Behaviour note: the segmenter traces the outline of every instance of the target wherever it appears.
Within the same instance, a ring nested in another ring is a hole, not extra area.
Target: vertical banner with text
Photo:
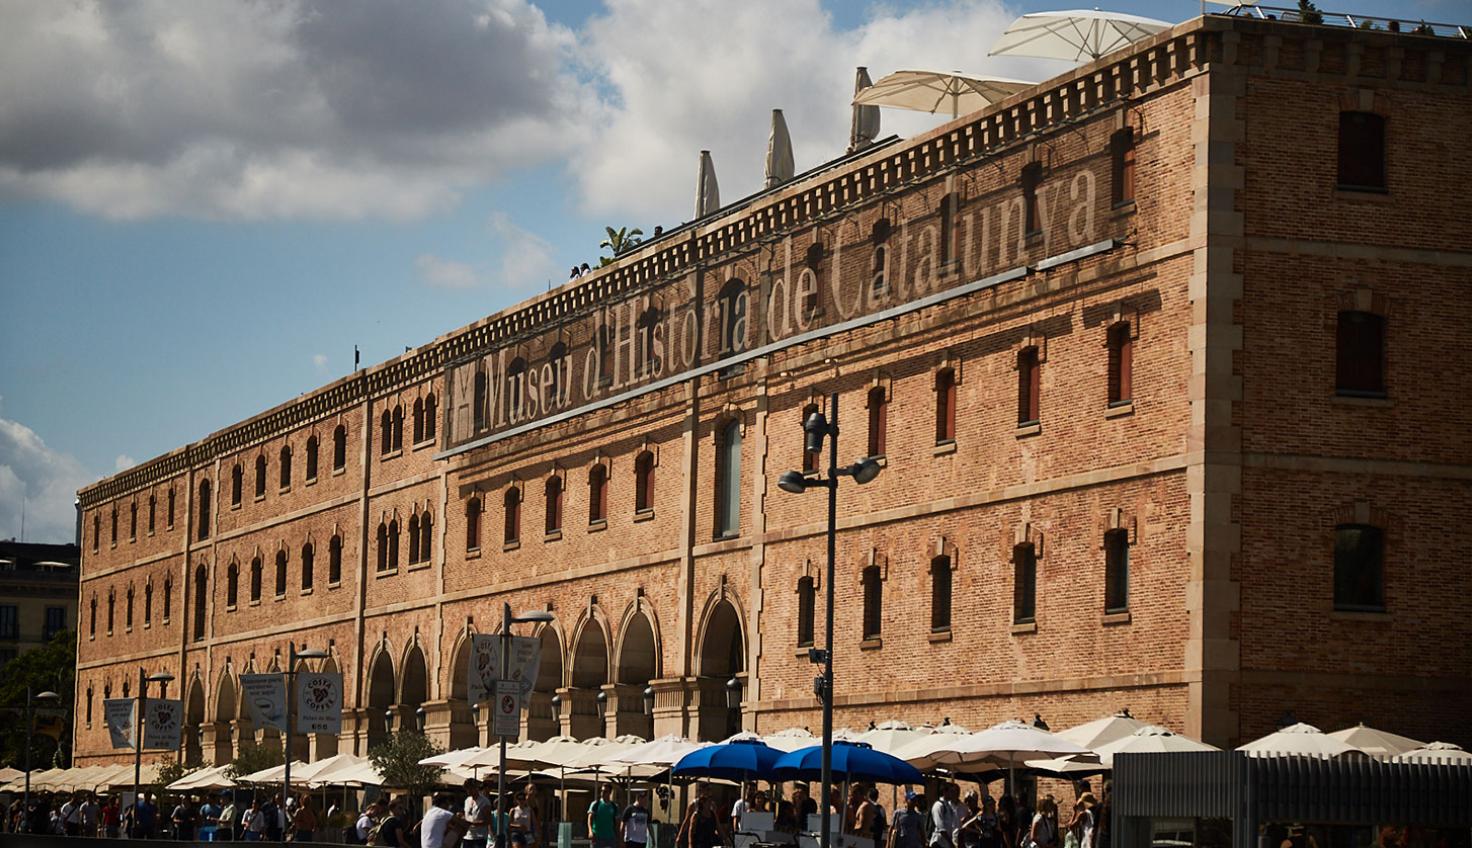
[[[467,692],[470,703],[486,704],[497,690],[496,683],[500,676],[500,656],[501,636],[493,634],[477,634],[472,637],[470,662],[468,666]],[[512,637],[507,681],[516,683],[522,701],[535,686],[540,665],[541,639],[528,637]]]
[[[296,731],[303,733],[322,733],[339,734],[341,730],[342,704],[342,674],[333,672],[298,672],[296,676]]]
[[[177,749],[180,744],[182,725],[182,701],[174,699],[147,699],[146,704],[146,714],[144,723],[143,742],[144,749]]]
[[[254,727],[259,730],[269,726],[286,731],[286,695],[283,675],[279,673],[242,674],[240,678],[242,697],[249,710]]]
[[[103,709],[104,721],[108,728],[112,749],[133,749],[135,736],[134,719],[136,700],[129,698],[105,700]]]

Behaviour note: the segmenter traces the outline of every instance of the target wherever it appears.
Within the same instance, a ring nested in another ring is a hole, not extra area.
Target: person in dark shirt
[[[391,802],[389,809],[389,815],[379,826],[378,838],[374,845],[385,846],[392,848],[411,848],[407,836],[408,827],[403,802],[397,799]]]
[[[174,839],[181,841],[193,841],[196,819],[192,799],[182,797],[171,814],[171,818],[174,830]]]

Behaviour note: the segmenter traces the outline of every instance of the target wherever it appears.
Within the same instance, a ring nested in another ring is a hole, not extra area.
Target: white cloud
[[[132,457],[126,454],[120,454],[115,458],[114,465],[114,471],[119,472],[127,470],[137,465],[137,461]]]
[[[20,422],[0,416],[0,537],[20,537],[21,515],[24,501],[25,540],[60,543],[73,541],[75,536],[75,517],[74,500],[77,489],[93,481],[95,476],[88,473],[76,458],[49,448],[38,434]]]
[[[312,356],[312,361],[314,366],[319,373],[325,373],[327,369],[328,357],[322,353],[317,353]]]
[[[450,289],[466,289],[476,287],[479,282],[478,275],[473,267],[466,263],[445,259],[432,254],[420,254],[415,261],[415,266],[422,280],[431,287]]]
[[[545,289],[549,281],[560,282],[565,273],[559,277],[553,246],[543,238],[513,223],[505,213],[495,212],[487,223],[501,254],[496,279],[497,286],[516,291]]]

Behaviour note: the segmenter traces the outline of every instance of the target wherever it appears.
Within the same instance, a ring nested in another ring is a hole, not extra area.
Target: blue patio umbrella
[[[686,754],[673,766],[672,773],[674,777],[710,777],[735,780],[768,779],[776,762],[783,752],[757,740],[739,740],[710,746]]]
[[[863,743],[836,741],[833,745],[831,766],[833,775],[840,780],[898,784],[919,784],[925,781],[920,771],[906,762]],[[823,747],[819,745],[804,748],[784,754],[777,761],[773,770],[776,780],[821,779],[821,764]]]

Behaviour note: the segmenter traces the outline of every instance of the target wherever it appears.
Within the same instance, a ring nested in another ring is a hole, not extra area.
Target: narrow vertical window
[[[867,566],[862,573],[863,603],[862,635],[865,640],[880,638],[882,630],[882,584],[879,566]]]
[[[1385,344],[1385,320],[1382,316],[1362,311],[1346,310],[1338,313],[1336,336],[1336,390],[1339,395],[1381,397],[1386,394],[1384,374]]]
[[[1111,407],[1126,404],[1132,401],[1132,348],[1131,327],[1128,322],[1117,322],[1109,328],[1107,340],[1108,358],[1108,373],[1107,402]]]
[[[814,641],[814,627],[816,594],[814,578],[805,576],[799,579],[797,586],[797,643],[799,647],[811,646]]]
[[[340,583],[341,579],[342,555],[342,538],[338,535],[334,535],[331,539],[329,545],[329,570],[328,574],[329,586]]]
[[[163,592],[162,619],[166,625],[171,617],[172,595],[172,577],[166,576],[163,583]]]
[[[101,533],[101,520],[100,513],[94,513],[93,518],[93,542],[92,549],[94,553],[98,553],[100,549]]]
[[[130,542],[136,541],[138,520],[138,509],[136,500],[130,504]]]
[[[234,607],[237,605],[238,595],[239,571],[237,562],[232,561],[227,569],[227,580],[226,595],[227,607]]]
[[[408,524],[408,539],[409,543],[408,560],[410,564],[418,563],[421,557],[419,541],[419,526],[420,520],[417,512],[411,515]]]
[[[544,486],[544,530],[547,535],[560,532],[562,525],[563,497],[563,487],[561,477],[554,474],[548,478]]]
[[[333,440],[333,470],[340,471],[345,468],[346,460],[346,443],[347,437],[345,425],[339,425],[334,429]]]
[[[110,534],[110,545],[116,546],[118,538],[118,526],[119,522],[117,505],[113,505],[111,509]]]
[[[518,356],[512,360],[506,371],[507,399],[508,415],[512,421],[518,421],[522,419],[526,396],[526,380],[527,364],[524,358]]]
[[[433,558],[432,538],[433,516],[431,512],[425,511],[421,517],[419,532],[419,542],[421,562],[428,562]]]
[[[466,548],[468,552],[480,550],[480,531],[481,501],[479,497],[473,497],[467,502],[465,519],[466,533]]]
[[[259,555],[252,558],[250,574],[250,600],[253,602],[260,602],[263,588],[263,564]]]
[[[89,638],[95,638],[97,621],[97,608],[98,606],[97,599],[95,596],[90,600],[89,613]]]
[[[946,368],[937,372],[934,379],[935,399],[935,440],[937,444],[953,442],[956,436],[956,385],[954,369]]]
[[[1130,558],[1128,531],[1124,529],[1114,529],[1105,533],[1104,543],[1105,553],[1105,613],[1126,612],[1129,607],[1129,556]]]
[[[110,588],[109,592],[107,606],[107,633],[110,637],[114,632],[115,618],[115,593]]]
[[[931,587],[931,632],[938,632],[950,630],[952,621],[952,567],[950,557],[942,555],[932,558],[930,565]]]
[[[435,395],[431,393],[425,398],[425,406],[424,438],[427,442],[436,439],[437,427],[437,404]]]
[[[806,437],[803,441],[802,463],[801,468],[804,473],[817,473],[821,462],[821,451],[811,451],[806,449]],[[819,407],[815,404],[809,404],[802,409],[800,423],[805,423],[810,417],[819,413]],[[796,432],[806,434],[803,430],[799,427]]]
[[[486,428],[486,409],[488,389],[488,381],[486,373],[478,367],[474,378],[472,398],[472,425],[476,433]]]
[[[125,610],[125,628],[130,631],[132,630],[134,621],[134,587],[130,584],[127,589],[126,593]]]
[[[198,641],[204,639],[206,628],[206,607],[208,598],[207,573],[205,566],[201,564],[196,569],[194,579],[193,640]]]
[[[1017,356],[1018,388],[1018,426],[1037,424],[1040,419],[1040,365],[1038,348],[1030,346],[1019,352]]]
[[[717,464],[715,477],[716,489],[716,509],[715,536],[720,537],[734,536],[739,533],[740,517],[741,452],[742,446],[741,423],[733,418],[725,424],[720,431],[716,452]]]
[[[393,431],[392,435],[393,451],[402,451],[403,441],[404,410],[402,405],[396,405],[393,412]]]
[[[1014,624],[1034,623],[1035,619],[1036,581],[1036,549],[1032,543],[1025,543],[1014,546],[1012,554],[1014,571]]]
[[[315,548],[310,541],[303,545],[301,552],[301,590],[313,590],[314,578]]]
[[[887,408],[888,402],[884,386],[877,386],[870,389],[867,396],[868,422],[867,455],[871,457],[880,457],[886,454],[887,422]]]
[[[264,455],[260,455],[256,458],[255,469],[255,478],[254,482],[255,492],[256,499],[264,498],[266,493],[266,482],[268,465]]]
[[[1023,196],[1025,231],[1028,235],[1039,233],[1041,229],[1037,191],[1042,179],[1043,172],[1041,162],[1031,162],[1024,166],[1021,173],[1021,187]]]
[[[199,540],[208,539],[210,531],[210,520],[211,488],[208,480],[203,480],[200,485],[199,524],[197,535]]]
[[[377,571],[382,572],[388,570],[389,566],[388,553],[388,530],[386,522],[380,522],[377,531],[377,544],[376,548],[377,558]]]
[[[282,597],[286,594],[287,586],[287,573],[288,557],[286,551],[282,550],[276,554],[275,561],[275,569],[274,592],[277,597]]]
[[[173,529],[175,518],[176,494],[174,489],[170,488],[168,492],[167,501],[166,525],[168,529]]]
[[[306,443],[305,462],[305,479],[310,482],[315,480],[318,475],[318,464],[319,442],[318,437],[314,434],[308,438]]]
[[[565,342],[559,341],[552,346],[549,352],[546,363],[549,367],[544,370],[544,392],[550,406],[559,409],[565,405],[568,398],[563,397],[566,387],[563,371],[567,354],[567,346]]]
[[[519,544],[520,534],[521,494],[519,486],[510,486],[506,491],[503,498],[504,522],[503,543],[507,545]]]
[[[953,248],[954,240],[953,236],[956,205],[956,197],[954,193],[948,193],[941,198],[938,209],[939,226],[937,244],[937,251],[940,263],[943,267],[954,259]]]
[[[151,579],[144,585],[144,594],[143,617],[145,626],[151,626],[152,618],[152,609],[153,585]]]
[[[240,506],[243,500],[243,467],[237,462],[233,468],[231,474],[231,505],[236,507]]]
[[[1339,117],[1338,154],[1338,185],[1340,189],[1383,192],[1386,188],[1386,157],[1385,118],[1375,113],[1355,111],[1343,111]]]
[[[412,441],[416,444],[424,440],[424,402],[422,398],[417,398],[414,403],[412,414]]]
[[[150,494],[148,502],[148,510],[147,529],[150,536],[155,532],[156,524],[156,495]]]
[[[390,411],[386,409],[380,414],[380,455],[386,455],[392,452],[392,415]]]
[[[652,510],[654,506],[653,496],[654,492],[654,456],[652,452],[647,450],[642,452],[635,458],[635,512],[647,512]]]
[[[607,467],[600,462],[593,465],[589,472],[588,480],[589,494],[589,524],[605,521],[607,516]]]
[[[1125,127],[1111,135],[1110,141],[1112,188],[1112,202],[1114,206],[1120,206],[1135,201],[1135,191],[1136,157],[1134,131],[1132,127]]]
[[[279,458],[279,488],[283,490],[287,489],[291,486],[292,472],[292,453],[290,447],[285,445],[280,449]]]
[[[873,249],[870,272],[870,287],[871,299],[877,301],[884,297],[889,291],[887,276],[887,256],[886,247],[878,246]]]
[[[86,698],[86,723],[90,726],[93,721],[93,707],[94,691],[90,684],[87,689]]]
[[[746,348],[747,331],[746,310],[747,301],[745,283],[738,278],[733,278],[720,289],[718,300],[720,312],[721,344],[721,353],[728,354],[740,352]]]
[[[388,564],[390,569],[397,569],[399,564],[399,556],[400,534],[399,524],[396,518],[389,522],[387,530],[388,534]]]
[[[1384,575],[1384,546],[1383,531],[1377,527],[1361,524],[1345,524],[1335,527],[1333,584],[1335,609],[1351,611],[1385,611]]]

